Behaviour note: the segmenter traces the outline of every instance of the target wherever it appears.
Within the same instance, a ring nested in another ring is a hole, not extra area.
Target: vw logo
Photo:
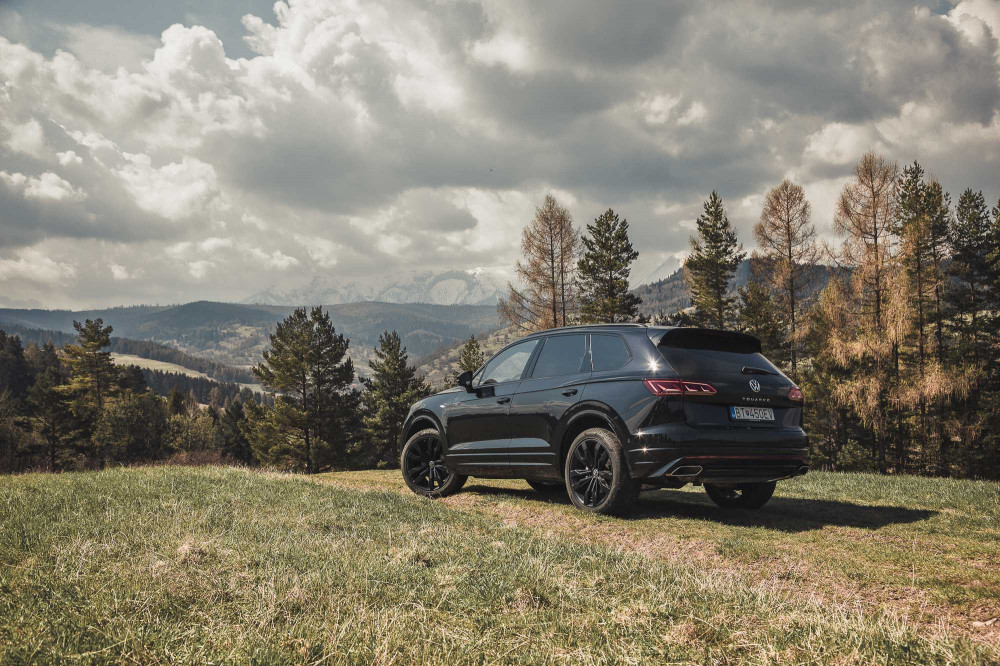
[[[750,388],[755,392],[759,392],[761,387],[760,383],[756,380],[750,380],[749,383]]]

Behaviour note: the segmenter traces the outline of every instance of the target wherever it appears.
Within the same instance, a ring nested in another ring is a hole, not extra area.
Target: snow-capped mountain
[[[667,278],[674,274],[682,265],[682,259],[672,255],[666,258],[666,260],[639,282],[640,285],[645,284],[651,284]]]
[[[328,305],[366,301],[379,301],[393,303],[427,303],[443,305],[493,305],[503,293],[505,284],[503,280],[483,270],[418,271],[359,279],[342,280],[333,276],[323,275],[313,278],[308,284],[289,288],[273,287],[253,295],[241,302],[245,304],[283,305]]]

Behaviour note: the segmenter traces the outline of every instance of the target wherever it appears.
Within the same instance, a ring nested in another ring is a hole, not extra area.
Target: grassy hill
[[[818,473],[780,486],[776,499],[760,512],[724,512],[709,504],[701,491],[647,492],[629,520],[580,515],[562,501],[542,498],[521,482],[471,480],[465,491],[442,502],[427,501],[401,491],[398,472],[337,473],[313,479],[232,469],[160,467],[0,479],[0,663],[49,662],[100,663],[477,663],[516,662],[745,663],[800,662],[874,663],[984,663],[1000,661],[1000,627],[974,624],[999,614],[1000,574],[995,561],[1000,536],[1000,484],[978,482]]]

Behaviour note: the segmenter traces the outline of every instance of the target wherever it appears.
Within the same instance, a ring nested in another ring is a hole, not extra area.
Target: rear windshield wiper
[[[777,373],[768,370],[763,368],[745,366],[741,369],[741,373],[747,375],[777,375]]]

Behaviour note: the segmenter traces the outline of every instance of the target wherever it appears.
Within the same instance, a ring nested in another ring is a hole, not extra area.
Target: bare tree
[[[579,232],[573,228],[571,214],[550,195],[546,195],[542,205],[536,209],[535,218],[523,229],[521,244],[523,258],[516,263],[515,272],[521,288],[508,283],[508,296],[498,301],[498,312],[502,320],[526,333],[566,325],[574,315],[576,306],[575,270],[579,244]]]
[[[815,266],[820,254],[815,228],[811,221],[811,206],[805,197],[804,189],[786,179],[767,193],[759,222],[754,227],[754,234],[758,249],[754,251],[755,269],[773,289],[781,294],[780,302],[788,327],[789,357],[793,379],[797,374],[797,354],[802,332],[800,323],[802,304],[815,273]]]

